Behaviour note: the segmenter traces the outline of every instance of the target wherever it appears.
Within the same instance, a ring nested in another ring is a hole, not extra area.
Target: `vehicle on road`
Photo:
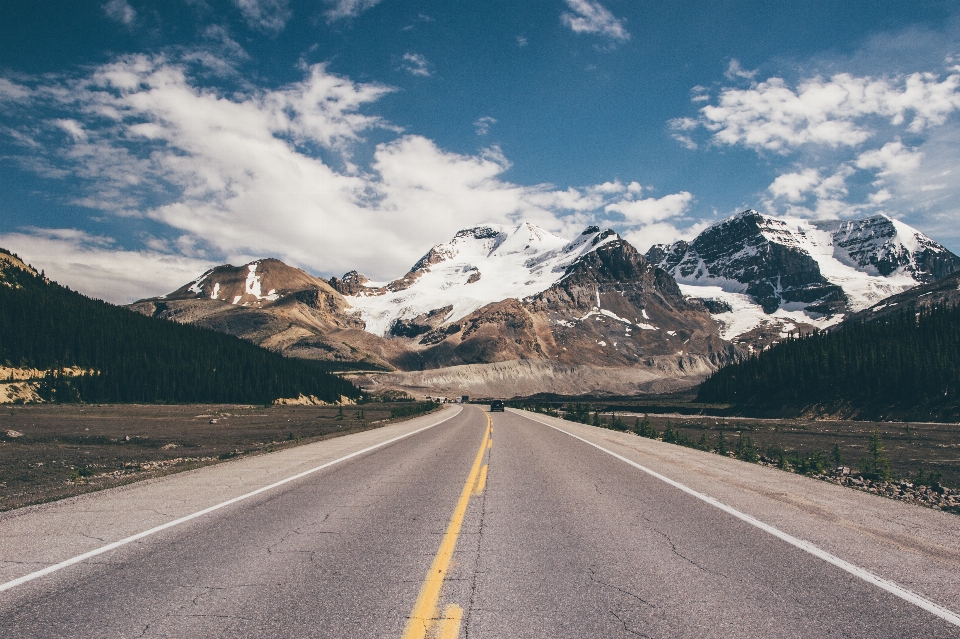
[[[501,400],[492,400],[490,408],[490,412],[496,412],[494,411],[505,412],[505,407],[504,402]]]

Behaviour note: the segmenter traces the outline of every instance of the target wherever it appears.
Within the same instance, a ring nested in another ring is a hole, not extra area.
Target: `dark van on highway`
[[[491,402],[490,411],[493,412],[497,411],[502,412],[506,411],[505,410],[505,406],[503,400],[494,400]]]

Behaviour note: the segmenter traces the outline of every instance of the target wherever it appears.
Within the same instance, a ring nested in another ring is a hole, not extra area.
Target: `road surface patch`
[[[332,466],[424,431],[450,420],[460,414],[461,410],[449,417],[427,426],[352,453],[250,492],[233,498],[136,534],[127,537],[7,582],[0,584],[0,593],[23,584],[123,546],[176,526],[291,482]]]
[[[463,611],[459,606],[453,605],[447,606],[442,617],[438,619],[438,605],[442,586],[451,562],[469,502],[479,484],[482,461],[491,440],[492,420],[487,414],[487,427],[476,457],[438,550],[431,565],[402,635],[402,639],[424,639],[431,631],[438,630],[437,635],[442,639],[458,637]],[[483,478],[485,483],[485,472]]]
[[[798,548],[894,595],[960,628],[960,615],[893,582],[883,578],[827,552],[811,543],[795,537],[702,493],[590,441],[519,410],[512,410],[516,414],[549,427],[576,439],[636,468],[670,485]]]

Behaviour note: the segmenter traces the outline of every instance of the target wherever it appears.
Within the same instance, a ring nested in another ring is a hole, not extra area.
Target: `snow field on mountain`
[[[461,231],[451,242],[435,246],[432,252],[444,258],[423,270],[412,285],[402,290],[377,294],[370,285],[358,295],[345,297],[349,304],[360,312],[367,331],[379,335],[386,335],[397,319],[411,319],[439,308],[453,306],[443,319],[443,323],[454,322],[489,304],[512,298],[523,299],[544,291],[562,278],[568,266],[584,255],[617,238],[613,234],[594,245],[593,241],[600,231],[586,233],[569,242],[532,224],[524,223],[516,228],[500,225],[489,225]]]
[[[728,291],[719,286],[694,285],[680,283],[679,286],[684,297],[689,298],[711,299],[724,302],[730,306],[731,311],[720,313],[711,313],[711,317],[721,325],[721,337],[729,341],[766,323],[779,322],[784,324],[781,330],[786,332],[795,329],[794,323],[810,324],[821,329],[837,324],[843,319],[844,315],[825,316],[803,310],[803,304],[785,304],[772,314],[767,314],[760,305],[755,302],[752,297],[744,293]]]
[[[841,287],[848,297],[850,308],[854,311],[862,310],[891,295],[899,293],[916,285],[917,281],[901,270],[887,276],[871,273],[853,262],[842,248],[835,246],[835,238],[829,227],[821,228],[806,219],[781,218],[788,233],[778,233],[764,230],[763,235],[770,241],[797,248],[811,256],[818,264],[821,274],[830,282]],[[877,251],[886,243],[900,245],[915,253],[919,244],[916,232],[901,223],[893,221],[898,232],[893,238],[873,242]]]

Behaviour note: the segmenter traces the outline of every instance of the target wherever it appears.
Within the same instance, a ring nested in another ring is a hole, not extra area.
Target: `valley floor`
[[[870,457],[870,437],[875,430],[879,432],[892,479],[918,478],[920,483],[928,484],[931,472],[945,486],[960,487],[960,424],[796,419],[719,418],[672,415],[651,415],[651,422],[661,432],[669,421],[690,440],[698,440],[705,434],[715,449],[720,432],[724,433],[727,449],[734,452],[741,437],[748,436],[760,455],[773,459],[782,451],[793,457],[798,455],[808,459],[819,454],[826,470],[838,465],[833,455],[834,447],[839,447],[841,458],[839,464],[861,471],[866,458]],[[642,414],[628,417],[630,425],[637,418],[643,419]]]
[[[212,464],[228,459],[282,449],[291,446],[383,426],[393,420],[392,411],[414,406],[408,403],[378,403],[339,407],[334,406],[142,405],[46,405],[6,406],[0,409],[0,511],[67,497]]]

